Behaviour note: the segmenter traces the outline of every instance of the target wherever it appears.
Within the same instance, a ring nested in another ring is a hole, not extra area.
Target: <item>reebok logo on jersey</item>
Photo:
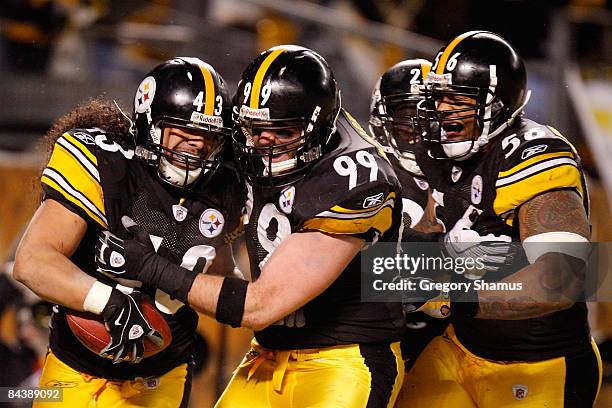
[[[89,134],[82,132],[74,132],[73,135],[75,137],[87,145],[95,145],[95,140],[93,136]]]
[[[365,198],[362,205],[364,209],[370,208],[379,205],[383,202],[384,198],[384,193],[380,193],[375,195],[371,196]]]
[[[533,146],[525,149],[522,153],[521,155],[521,159],[525,159],[538,153],[544,152],[547,149],[548,145],[543,144],[541,145]]]

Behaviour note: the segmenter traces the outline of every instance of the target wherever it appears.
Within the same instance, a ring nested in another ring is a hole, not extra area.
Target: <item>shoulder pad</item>
[[[133,157],[133,151],[125,149],[115,142],[109,139],[102,129],[76,129],[65,132],[55,143],[50,159],[42,174],[41,180],[46,197],[57,200],[87,220],[92,221],[106,228],[108,224],[104,205],[103,182],[101,175],[105,169],[112,169],[116,172],[124,168],[124,160]]]
[[[337,149],[324,157],[312,170],[305,179],[296,185],[296,194],[293,212],[299,226],[304,229],[311,229],[330,233],[359,235],[370,239],[375,234],[382,235],[392,226],[392,213],[400,194],[399,182],[388,161],[379,155],[375,146],[367,144],[360,150],[349,144],[346,149]],[[361,137],[354,135],[350,137]]]
[[[494,208],[496,214],[503,215],[511,212],[523,203],[538,195],[548,191],[562,189],[573,189],[583,196],[585,191],[579,157],[576,150],[568,140],[552,127],[540,125],[532,121],[523,120],[518,132],[503,136],[501,141],[497,146],[499,150],[491,156],[498,164],[492,168],[496,175],[495,187],[496,193]]]

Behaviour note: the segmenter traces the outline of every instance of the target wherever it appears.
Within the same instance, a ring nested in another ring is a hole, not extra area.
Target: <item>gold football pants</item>
[[[90,376],[76,371],[58,359],[53,353],[49,352],[47,356],[39,384],[43,387],[62,387],[63,401],[35,402],[33,408],[57,408],[61,407],[80,408],[128,408],[132,407],[171,408],[187,407],[191,384],[191,374],[187,364],[181,364],[167,373],[159,377],[134,380],[112,380]]]
[[[346,407],[375,408],[392,407],[403,379],[404,369],[399,343],[367,345],[369,344],[338,346],[327,348],[283,351],[264,349],[253,339],[251,349],[235,372],[230,382],[217,403],[215,408],[276,408],[299,407],[340,408]]]
[[[414,367],[407,373],[396,404],[397,408],[428,408],[435,407],[474,408],[533,407],[566,408],[591,407],[594,403],[601,384],[602,373],[601,359],[596,345],[592,341],[592,350],[573,357],[564,357],[532,362],[507,362],[488,360],[470,353],[458,340],[451,324],[444,334],[433,339],[416,361]]]

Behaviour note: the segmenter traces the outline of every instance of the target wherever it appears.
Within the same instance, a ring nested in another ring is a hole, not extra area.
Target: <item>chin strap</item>
[[[503,123],[494,131],[486,135],[480,137],[479,140],[482,138],[485,138],[485,142],[481,145],[488,143],[492,138],[496,136],[512,124],[516,118],[518,116],[522,113],[529,101],[531,96],[531,90],[527,90],[527,92],[523,102],[512,114],[507,120]]]
[[[284,160],[280,162],[272,162],[270,168],[271,172],[273,176],[281,174],[289,170],[294,169],[297,165],[297,161],[296,157],[291,159]],[[266,158],[262,158],[264,165],[264,176],[268,176],[268,161]]]
[[[201,168],[195,169],[188,172],[184,169],[182,169],[172,164],[164,157],[161,157],[159,164],[159,173],[162,178],[168,182],[179,187],[188,185],[192,183],[197,180],[201,173],[203,169]],[[203,170],[206,172],[208,169]]]

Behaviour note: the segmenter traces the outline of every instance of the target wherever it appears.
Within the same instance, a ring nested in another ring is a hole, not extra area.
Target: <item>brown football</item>
[[[77,339],[87,348],[98,355],[106,346],[110,340],[110,336],[105,327],[102,316],[87,312],[67,311],[66,317],[69,327]],[[164,340],[163,346],[159,347],[145,337],[144,342],[144,358],[152,356],[164,350],[172,341],[172,335],[169,327],[166,321],[160,312],[150,303],[141,299],[140,306],[146,319],[153,328],[159,332]]]

